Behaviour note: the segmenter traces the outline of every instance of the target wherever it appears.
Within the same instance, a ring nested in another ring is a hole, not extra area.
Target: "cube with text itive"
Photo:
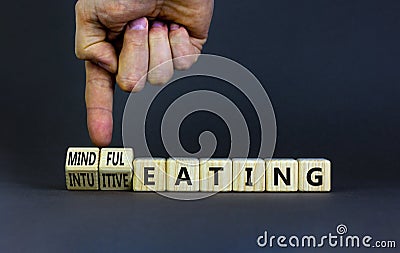
[[[68,149],[67,154],[65,166],[66,186],[68,190],[98,190],[98,172],[99,150],[98,148],[86,148],[72,147]]]
[[[101,148],[100,159],[99,172],[100,190],[132,190],[132,173],[133,150],[130,148]]]

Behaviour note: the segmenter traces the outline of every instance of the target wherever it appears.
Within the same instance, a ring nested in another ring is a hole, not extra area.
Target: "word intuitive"
[[[134,158],[133,150],[129,148],[72,148],[68,148],[65,166],[66,186],[68,190],[123,190],[146,191],[216,191],[255,192],[293,192],[297,191],[308,192],[327,192],[331,190],[331,162],[326,159],[258,159],[247,158],[221,159],[171,158],[167,159],[161,158]]]

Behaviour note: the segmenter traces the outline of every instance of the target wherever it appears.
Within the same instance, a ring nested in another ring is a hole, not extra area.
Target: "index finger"
[[[87,114],[87,124],[90,137],[93,143],[98,146],[106,146],[110,144],[112,138],[113,122],[112,112],[114,89],[114,79],[112,75],[102,68],[86,60],[86,93],[85,91]]]

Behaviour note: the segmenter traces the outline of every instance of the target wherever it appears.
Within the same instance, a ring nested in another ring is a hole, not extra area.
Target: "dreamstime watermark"
[[[370,235],[360,235],[348,234],[348,230],[347,225],[341,224],[336,227],[336,232],[320,235],[311,235],[311,234],[299,236],[300,235],[281,235],[271,234],[266,230],[263,234],[258,236],[256,242],[259,247],[266,248],[272,248],[276,247],[281,248],[321,248],[325,247],[338,248],[396,248],[396,240],[376,240]]]

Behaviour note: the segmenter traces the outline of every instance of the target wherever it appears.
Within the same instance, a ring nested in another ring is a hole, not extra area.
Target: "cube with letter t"
[[[213,159],[204,158],[200,160],[200,191],[218,192],[219,191],[232,191],[232,159],[217,159],[213,158]]]

